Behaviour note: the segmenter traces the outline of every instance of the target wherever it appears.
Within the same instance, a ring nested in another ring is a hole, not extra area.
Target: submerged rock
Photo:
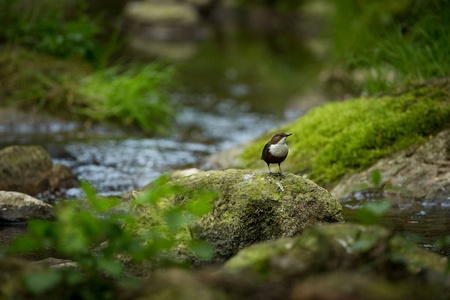
[[[52,161],[46,150],[39,146],[9,146],[0,150],[0,190],[4,190],[22,192],[31,195],[35,195],[50,189],[55,190],[62,188],[70,188],[75,186],[79,183],[76,178],[68,167],[60,165],[53,165]]]
[[[166,183],[167,187],[179,186],[183,187],[183,192],[174,194],[165,200],[167,206],[183,204],[195,199],[195,191],[208,189],[218,193],[212,201],[212,211],[191,226],[188,238],[205,240],[211,243],[215,250],[215,256],[216,260],[222,260],[230,257],[241,249],[258,242],[301,234],[305,229],[322,223],[343,222],[342,210],[341,206],[328,192],[311,181],[292,174],[285,174],[284,178],[272,178],[266,173],[244,170],[237,170],[232,169],[224,171],[213,171],[201,172],[182,178],[177,177]],[[140,223],[138,230],[150,225],[156,217],[152,213],[152,206],[140,207],[136,212],[139,216]]]
[[[54,216],[54,207],[42,201],[22,193],[14,192],[0,191],[0,223],[5,223],[22,222],[27,220],[36,218],[41,219],[52,219]]]

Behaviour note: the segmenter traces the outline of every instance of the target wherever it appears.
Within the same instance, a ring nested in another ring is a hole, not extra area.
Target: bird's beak
[[[287,136],[291,136],[293,134],[291,133],[289,134],[287,134]]]

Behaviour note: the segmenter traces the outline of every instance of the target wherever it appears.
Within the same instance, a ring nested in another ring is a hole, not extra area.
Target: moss
[[[423,140],[429,135],[444,127],[449,125],[450,115],[450,84],[448,80],[444,85],[421,88],[396,96],[386,96],[379,98],[364,98],[354,99],[342,102],[326,104],[312,110],[297,120],[273,131],[258,139],[247,148],[242,155],[243,167],[255,167],[261,163],[254,159],[260,156],[261,149],[270,135],[277,131],[293,133],[289,141],[290,153],[287,159],[283,164],[285,169],[297,173],[307,172],[309,178],[319,183],[328,185],[333,183],[343,175],[368,167],[378,159]]]

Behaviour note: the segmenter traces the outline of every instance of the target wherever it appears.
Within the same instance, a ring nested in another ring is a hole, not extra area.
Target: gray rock
[[[162,24],[185,25],[190,25],[197,24],[199,21],[198,13],[193,5],[185,3],[174,2],[166,1],[162,2],[158,1],[143,1],[141,2],[131,2],[126,6],[125,15],[129,18],[135,21],[148,24]]]
[[[380,170],[382,177],[382,183],[385,192],[398,194],[418,200],[422,199],[433,200],[448,200],[450,196],[450,128],[441,132],[422,145],[413,147],[395,154],[387,158],[381,159],[374,165],[365,171],[345,177],[335,186],[331,192],[337,199],[344,198],[362,186],[371,187],[370,174],[376,170]]]
[[[41,219],[52,219],[54,216],[54,207],[42,201],[25,194],[17,192],[0,191],[0,222],[4,223],[17,222],[22,222],[27,220],[36,218]]]

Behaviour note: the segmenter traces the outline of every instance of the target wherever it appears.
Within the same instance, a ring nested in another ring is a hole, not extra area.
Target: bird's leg
[[[270,169],[270,165],[268,162],[267,164],[269,171],[269,176],[272,177],[274,176]]]
[[[279,175],[282,179],[284,176],[281,171],[281,167],[279,162],[278,164],[279,168]]]

